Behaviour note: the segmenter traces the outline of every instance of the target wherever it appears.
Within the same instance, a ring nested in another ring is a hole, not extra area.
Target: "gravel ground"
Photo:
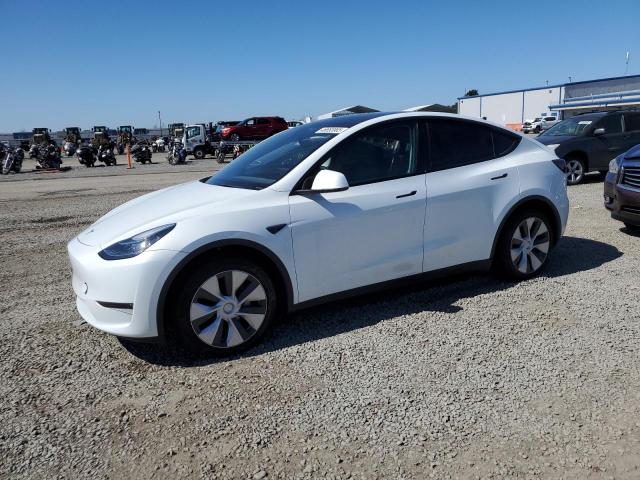
[[[90,170],[77,168],[64,174],[21,174],[0,180],[0,278],[4,293],[0,308],[0,375],[0,478],[172,478],[188,476],[207,478],[507,478],[640,479],[640,281],[640,241],[611,220],[601,205],[602,184],[599,178],[569,190],[572,204],[569,227],[543,276],[520,284],[506,283],[489,275],[466,276],[319,307],[286,318],[264,344],[242,356],[194,364],[170,349],[124,342],[87,326],[75,311],[65,244],[70,238],[112,207],[147,191],[201,177],[218,166],[212,159],[176,167],[163,164],[140,167],[131,172],[119,167]]]

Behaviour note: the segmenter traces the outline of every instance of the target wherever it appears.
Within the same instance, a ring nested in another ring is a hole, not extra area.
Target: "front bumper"
[[[186,253],[164,250],[146,251],[134,258],[111,261],[104,260],[97,255],[99,248],[84,245],[75,238],[67,246],[73,272],[72,281],[73,289],[76,296],[76,306],[81,316],[91,325],[105,332],[119,336],[140,339],[153,338],[159,335],[157,320],[157,305],[162,286],[175,266],[185,257]]]
[[[606,176],[604,184],[604,205],[610,212],[612,218],[633,225],[640,226],[640,190],[634,189],[618,183],[618,174],[614,174],[609,172]]]

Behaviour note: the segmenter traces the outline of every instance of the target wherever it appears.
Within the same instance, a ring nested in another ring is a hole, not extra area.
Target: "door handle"
[[[418,192],[416,191],[415,190],[408,193],[396,196],[396,200],[397,199],[403,198],[415,195]]]
[[[508,175],[508,173],[505,173],[499,176],[493,177],[492,176],[491,180],[496,180],[506,178]]]

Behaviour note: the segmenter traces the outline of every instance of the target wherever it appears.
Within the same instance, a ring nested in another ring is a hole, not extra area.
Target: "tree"
[[[465,96],[469,97],[472,96],[478,96],[479,94],[477,89],[471,89],[466,92]]]

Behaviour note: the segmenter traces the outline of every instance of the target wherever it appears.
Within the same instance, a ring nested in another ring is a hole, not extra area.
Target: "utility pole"
[[[158,115],[160,130],[160,135],[162,138],[162,126],[161,113],[162,112],[158,111]]]
[[[625,70],[624,76],[627,76],[628,72],[629,61],[630,57],[630,53],[628,50],[626,53]]]

